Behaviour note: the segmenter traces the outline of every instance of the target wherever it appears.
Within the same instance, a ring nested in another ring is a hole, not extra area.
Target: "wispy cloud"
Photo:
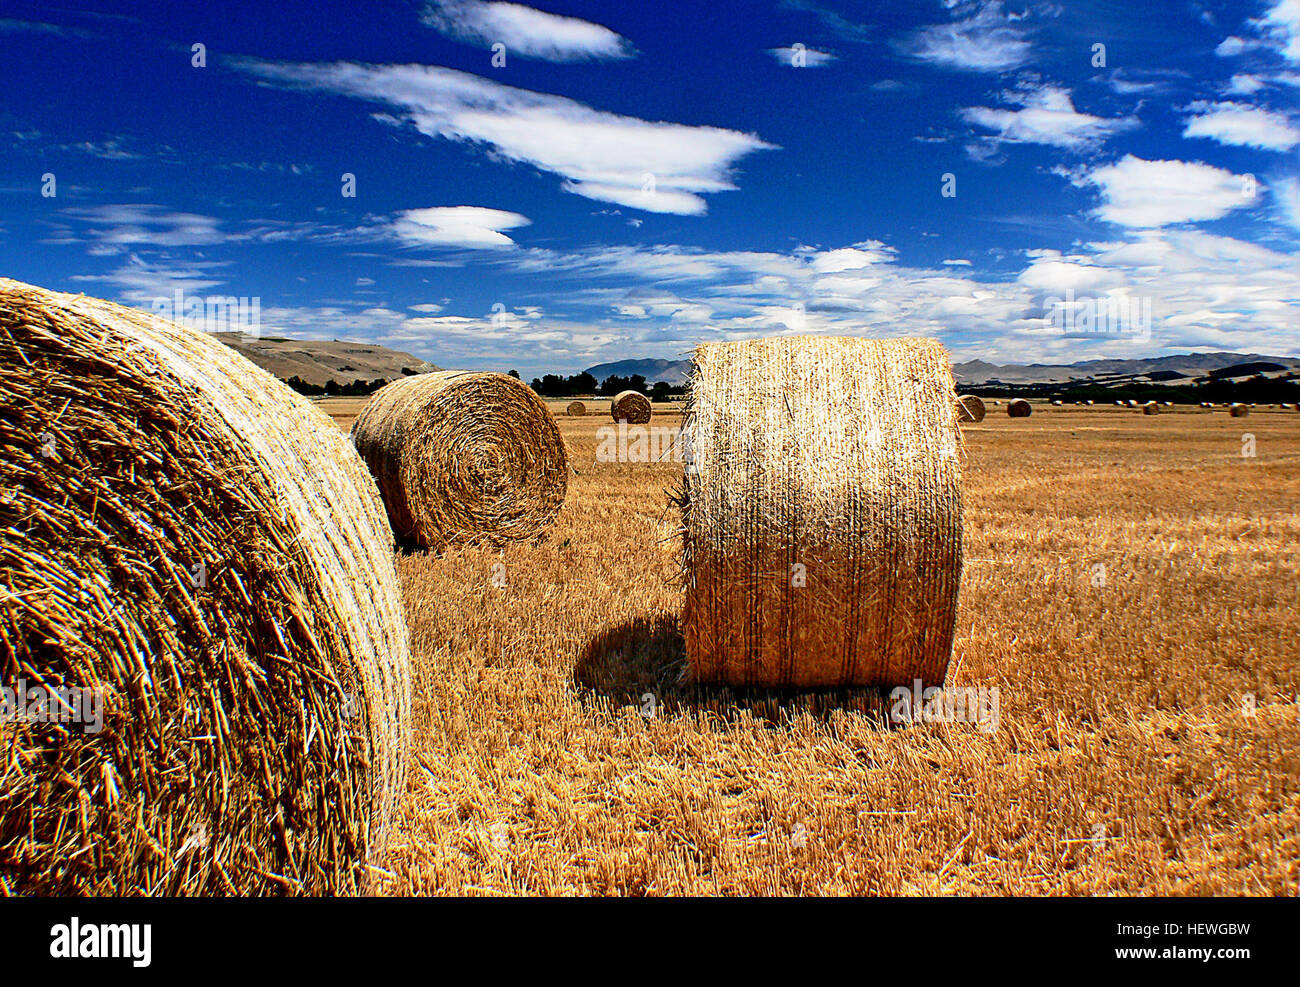
[[[872,39],[871,27],[848,19],[836,11],[804,0],[783,0],[782,6],[788,9],[811,14],[819,20],[827,28],[843,40],[855,42],[866,42]]]
[[[1225,145],[1245,146],[1276,151],[1286,151],[1300,144],[1300,130],[1285,114],[1242,103],[1197,101],[1187,108],[1191,115],[1183,132],[1184,136],[1208,138]]]
[[[231,234],[223,230],[219,221],[211,216],[173,210],[156,204],[111,204],[97,206],[72,208],[65,211],[65,216],[84,225],[85,237],[91,242],[122,248],[151,247],[157,248],[221,244],[231,239]]]
[[[1007,72],[1028,63],[1032,55],[1032,46],[1018,22],[1009,17],[999,2],[953,3],[957,19],[949,23],[926,26],[895,42],[898,50],[920,61],[948,69],[976,72]]]
[[[1133,117],[1107,119],[1079,112],[1075,109],[1069,90],[1052,86],[1045,86],[1036,89],[1003,93],[1003,100],[1021,105],[1023,109],[1013,110],[969,106],[961,111],[961,117],[968,122],[996,132],[998,141],[1041,144],[1070,149],[1079,149],[1097,146],[1112,135],[1136,128],[1139,121]]]
[[[628,58],[636,52],[629,41],[606,27],[576,18],[557,15],[515,3],[480,0],[437,0],[424,8],[422,19],[425,24],[456,40],[489,47],[498,43],[505,45],[507,54],[558,62]]]
[[[1090,170],[1075,179],[1075,184],[1096,186],[1105,201],[1094,213],[1101,219],[1127,227],[1154,228],[1183,223],[1219,219],[1235,209],[1250,206],[1254,201],[1254,187],[1247,177],[1201,163],[1176,160],[1145,160],[1128,154],[1119,162]]]
[[[752,152],[775,147],[755,135],[720,128],[656,122],[600,111],[568,98],[510,87],[466,73],[435,66],[376,66],[351,63],[288,64],[241,59],[235,64],[257,77],[305,89],[338,93],[387,104],[403,112],[405,120],[426,136],[486,146],[498,155],[561,176],[564,190],[593,199],[653,212],[700,215],[708,210],[702,195],[735,189],[730,170],[738,159]]]
[[[1272,194],[1284,220],[1296,231],[1300,233],[1300,179],[1292,177],[1274,182],[1272,186]]]
[[[768,54],[772,55],[780,65],[792,67],[824,67],[837,60],[837,56],[832,53],[797,45],[799,46],[783,47],[767,49]]]

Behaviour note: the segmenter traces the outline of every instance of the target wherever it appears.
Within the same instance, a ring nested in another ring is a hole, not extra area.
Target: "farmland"
[[[1001,709],[996,731],[959,723],[888,724],[886,699],[866,691],[784,694],[683,686],[674,514],[665,502],[681,465],[596,462],[597,428],[609,424],[605,402],[596,401],[585,418],[568,418],[553,404],[576,470],[556,525],[536,546],[400,554],[397,562],[411,628],[416,689],[412,764],[382,888],[392,894],[1295,894],[1300,892],[1300,622],[1296,576],[1300,569],[1300,413],[1261,410],[1244,420],[1194,408],[1147,418],[1130,409],[1036,407],[1032,419],[1012,421],[996,406],[982,424],[965,426],[965,567],[950,685],[997,686]],[[361,402],[330,399],[321,404],[346,429]],[[653,425],[678,425],[680,416],[657,405]]]

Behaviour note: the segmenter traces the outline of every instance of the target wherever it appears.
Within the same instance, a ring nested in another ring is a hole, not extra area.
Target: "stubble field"
[[[674,511],[666,503],[681,464],[596,463],[597,428],[610,424],[605,402],[588,402],[588,417],[569,418],[553,403],[575,470],[559,521],[540,544],[398,556],[412,637],[416,690],[412,771],[385,868],[391,894],[1293,894],[1300,892],[1300,516],[1300,413],[1259,410],[1246,420],[1197,409],[1149,417],[1128,409],[1040,407],[1029,420],[1010,420],[998,407],[965,435],[965,567],[950,685],[998,687],[998,729],[962,723],[888,724],[888,701],[872,693],[751,693],[683,685]],[[322,401],[346,430],[361,401]],[[655,426],[679,425],[678,414],[656,405]]]

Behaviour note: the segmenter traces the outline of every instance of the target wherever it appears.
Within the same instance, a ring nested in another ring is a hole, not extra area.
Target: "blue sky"
[[[263,335],[371,340],[448,366],[569,372],[622,357],[681,357],[698,341],[793,332],[939,337],[958,359],[1059,362],[1219,349],[1300,354],[1300,0],[1009,3],[912,0],[867,3],[760,0],[742,3],[398,2],[30,4],[9,1],[0,18],[0,274],[149,308],[176,297],[257,297]],[[1075,305],[1148,305],[1150,324],[1105,332],[1053,318],[1068,290]]]

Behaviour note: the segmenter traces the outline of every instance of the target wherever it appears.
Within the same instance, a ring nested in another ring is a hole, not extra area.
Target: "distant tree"
[[[516,379],[521,379],[518,371],[513,369],[509,371],[509,376],[510,376]]]
[[[624,390],[646,391],[647,383],[643,375],[635,374],[630,377],[624,377],[617,375],[612,375],[608,377],[600,384],[599,393],[606,395],[615,395]]]

